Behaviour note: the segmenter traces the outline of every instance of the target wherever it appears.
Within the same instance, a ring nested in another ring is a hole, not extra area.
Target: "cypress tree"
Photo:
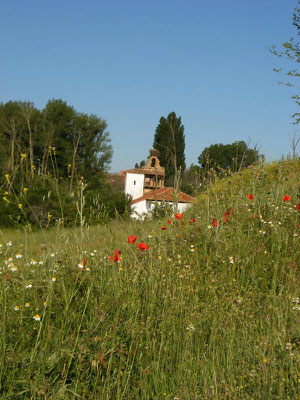
[[[176,171],[180,169],[184,171],[186,166],[185,161],[185,142],[184,127],[181,122],[181,117],[176,116],[175,112],[170,112],[167,118],[161,117],[155,132],[153,147],[160,152],[160,164],[165,168],[166,180],[169,181],[174,177]]]

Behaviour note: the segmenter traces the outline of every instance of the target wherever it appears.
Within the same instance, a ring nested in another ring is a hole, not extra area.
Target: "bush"
[[[174,212],[174,208],[172,204],[166,201],[161,201],[163,202],[155,202],[154,208],[151,213],[153,219],[160,219],[165,218],[171,216]]]
[[[105,223],[119,215],[128,215],[130,201],[122,191],[113,191],[111,187],[107,184],[102,175],[97,175],[93,177],[86,183],[79,183],[70,194],[69,189],[69,182],[63,179],[57,179],[49,174],[34,176],[28,188],[22,188],[19,182],[15,180],[13,186],[10,184],[10,192],[7,191],[9,185],[4,183],[5,188],[1,190],[0,209],[0,227],[14,227],[17,225],[29,224],[33,226],[47,227],[56,224],[59,220],[66,226],[75,226],[83,222],[90,224],[100,224]]]

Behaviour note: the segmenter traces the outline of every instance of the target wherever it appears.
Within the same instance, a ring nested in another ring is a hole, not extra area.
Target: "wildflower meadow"
[[[54,227],[32,230],[26,225],[20,230],[0,230],[0,349],[0,399],[135,399],[198,400],[211,399],[278,400],[299,398],[300,295],[299,284],[300,193],[299,189],[300,161],[286,161],[249,168],[223,179],[216,179],[196,197],[195,204],[183,214],[176,213],[163,219],[136,221],[119,219],[100,226],[82,226],[78,228],[65,228],[61,222]]]

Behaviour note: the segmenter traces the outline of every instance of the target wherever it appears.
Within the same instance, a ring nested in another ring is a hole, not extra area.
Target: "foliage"
[[[199,157],[198,161],[202,168],[208,169],[212,168],[216,171],[229,170],[238,172],[242,168],[255,164],[259,158],[258,150],[255,148],[251,149],[244,141],[237,141],[233,143],[225,145],[221,144],[215,144],[205,148]]]
[[[84,223],[91,225],[99,223],[106,223],[111,219],[121,215],[125,216],[130,214],[130,199],[126,197],[123,191],[119,190],[113,190],[106,180],[106,176],[100,172],[88,181],[83,181],[75,186],[72,193],[69,192],[69,181],[61,179],[58,180],[49,175],[38,175],[34,176],[29,188],[21,195],[12,190],[8,192],[8,184],[3,184],[4,188],[0,190],[0,227],[16,227],[20,225],[47,227],[57,224],[58,222],[62,223],[66,226],[74,226],[80,224],[80,218],[78,208],[80,202],[83,201],[82,206],[82,215]]]
[[[165,177],[167,181],[170,178],[174,178],[175,172],[180,168],[183,172],[186,166],[185,161],[185,142],[184,127],[181,122],[181,117],[176,116],[175,112],[171,112],[167,117],[161,117],[155,132],[153,147],[161,153],[159,157],[161,166],[165,168]]]
[[[59,227],[33,233],[26,231],[1,231],[0,262],[1,266],[0,315],[1,340],[0,345],[0,397],[16,399],[162,399],[296,399],[299,385],[298,378],[300,309],[298,264],[299,252],[299,195],[298,184],[300,161],[272,164],[263,169],[256,167],[244,170],[207,188],[197,199],[195,206],[180,219],[170,218],[170,224],[165,220],[112,222],[106,226],[66,229]]]
[[[0,226],[35,225],[43,227],[52,225],[59,222],[69,226],[85,223],[93,224],[106,222],[117,215],[128,214],[128,200],[122,190],[116,191],[107,183],[106,171],[112,158],[112,150],[106,122],[98,116],[79,113],[65,102],[59,99],[53,99],[48,102],[43,110],[38,110],[32,102],[11,101],[0,105],[0,149],[3,155],[0,164],[0,190],[2,207],[0,213]],[[80,214],[78,208],[80,203]]]
[[[143,168],[141,167],[145,166],[146,163],[145,160],[143,160],[139,163],[136,163],[135,166],[135,168]]]
[[[36,174],[46,174],[52,172],[53,168],[51,155],[55,154],[55,167],[59,176],[71,178],[70,191],[75,180],[80,180],[82,174],[85,178],[100,170],[106,170],[111,160],[112,152],[109,135],[106,129],[107,125],[105,121],[95,115],[90,115],[79,113],[65,102],[59,99],[48,101],[44,109],[40,111],[34,107],[33,103],[17,101],[5,103],[0,103],[0,142],[4,157],[1,161],[1,173],[11,173],[20,166],[20,178],[23,185],[29,183]]]
[[[289,78],[299,78],[300,74],[298,70],[298,65],[300,62],[300,49],[299,42],[292,37],[290,40],[283,43],[279,49],[276,45],[268,47],[269,51],[278,57],[286,59],[294,64],[295,64],[296,68],[291,70],[285,71],[281,68],[274,68],[275,73],[276,72],[285,74]],[[295,8],[292,20],[293,20],[293,26],[295,26],[297,30],[297,36],[300,36],[300,7],[299,9],[300,2],[298,2],[298,6]],[[291,116],[294,120],[294,124],[300,124],[300,113],[296,112]],[[279,82],[280,85],[285,85],[289,87],[295,87],[293,80],[286,82]],[[293,95],[292,98],[295,102],[297,106],[300,106],[300,95]]]
[[[187,169],[186,169],[182,175],[180,187],[180,190],[185,193],[191,196],[194,196],[199,190],[201,186],[201,169],[198,165],[191,164],[191,166]]]
[[[151,213],[152,217],[155,219],[160,219],[168,217],[174,212],[174,205],[167,201],[162,201],[160,202],[156,202],[155,201],[154,208]]]

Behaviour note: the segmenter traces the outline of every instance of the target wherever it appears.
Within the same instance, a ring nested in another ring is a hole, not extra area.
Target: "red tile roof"
[[[124,170],[120,171],[121,174],[132,173],[136,174],[153,175],[165,175],[165,173],[163,169],[159,169],[155,170],[155,169],[138,168],[134,168],[132,169]]]
[[[123,170],[119,172],[122,174],[130,173],[134,173],[141,174],[145,172],[142,172],[140,168],[132,168],[134,169]]]
[[[131,205],[135,204],[143,200],[160,201],[173,201],[174,199],[174,188],[172,187],[166,187],[150,191],[145,193],[143,196],[133,200],[131,203]],[[194,202],[194,198],[182,192],[179,192],[179,195],[178,202],[183,203],[187,203]]]

